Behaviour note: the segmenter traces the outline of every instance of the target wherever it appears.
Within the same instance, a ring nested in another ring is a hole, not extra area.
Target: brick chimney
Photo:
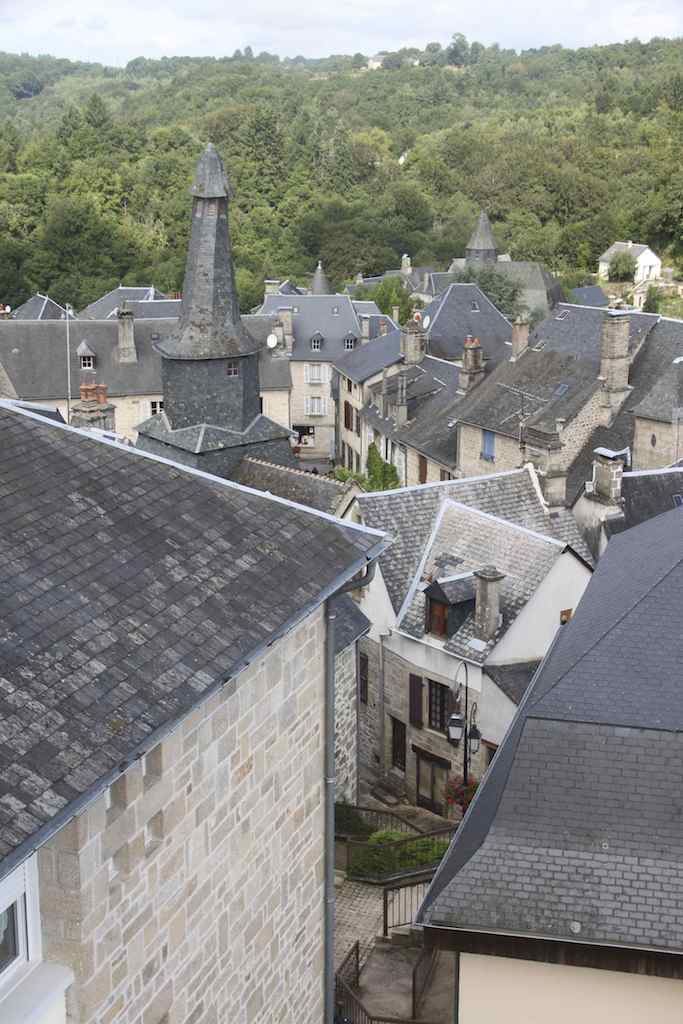
[[[115,428],[115,406],[108,401],[107,384],[98,384],[84,381],[80,385],[80,399],[71,405],[70,423],[74,426],[82,428],[94,428],[113,432]]]
[[[279,290],[281,282],[277,279],[264,279],[264,295],[270,295],[277,294]]]
[[[474,572],[477,581],[476,585],[475,608],[475,633],[480,639],[488,641],[494,637],[499,628],[500,622],[500,599],[501,581],[505,578],[505,574],[500,572],[493,566],[485,566]]]
[[[397,398],[394,416],[397,425],[401,426],[406,424],[408,419],[407,390],[407,373],[405,369],[399,371],[397,379]]]
[[[516,361],[528,349],[529,331],[529,322],[517,316],[512,326],[511,340],[512,344],[511,361]]]
[[[621,502],[622,478],[625,465],[630,461],[630,449],[615,451],[600,446],[594,450],[591,487],[586,488],[587,496],[602,503],[618,506]]]
[[[603,321],[601,340],[600,378],[603,383],[603,390],[605,398],[605,405],[612,414],[618,411],[630,389],[629,384],[630,354],[629,356],[630,320],[629,316],[622,304],[608,310]]]
[[[400,330],[400,346],[405,365],[414,365],[420,363],[424,357],[426,346],[426,337],[420,312],[416,311],[413,316]]]
[[[484,373],[483,356],[479,339],[468,335],[464,342],[463,356],[462,361],[463,365],[459,375],[459,379],[460,387],[467,392],[483,379]]]
[[[117,314],[118,327],[117,350],[119,363],[124,364],[130,364],[137,363],[137,354],[134,335],[134,317],[133,313],[129,308],[125,299]]]

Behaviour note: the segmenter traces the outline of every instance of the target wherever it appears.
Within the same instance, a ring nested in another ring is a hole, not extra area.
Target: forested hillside
[[[443,266],[462,251],[480,205],[487,208],[499,240],[518,259],[540,259],[558,272],[594,270],[596,257],[615,237],[648,241],[672,263],[683,260],[683,40],[640,42],[571,51],[556,46],[517,54],[455,38],[450,45],[387,55],[384,69],[365,72],[362,56],[290,61],[246,52],[227,59],[137,59],[121,70],[54,59],[0,55],[0,299],[15,305],[36,289],[80,307],[119,281],[176,289],[181,285],[190,208],[187,189],[200,147],[211,139],[223,154],[235,192],[232,221],[241,299],[245,309],[259,300],[264,276],[306,277],[320,257],[336,285],[360,270],[367,275],[398,264],[402,253]]]

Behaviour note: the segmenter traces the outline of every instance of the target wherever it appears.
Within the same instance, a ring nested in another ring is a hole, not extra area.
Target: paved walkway
[[[371,950],[377,935],[381,934],[383,922],[383,890],[381,886],[375,886],[348,880],[336,889],[335,966],[335,970],[356,941],[360,941],[360,953],[361,965],[365,962]]]

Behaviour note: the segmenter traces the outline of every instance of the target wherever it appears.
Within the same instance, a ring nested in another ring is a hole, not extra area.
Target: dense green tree
[[[661,297],[659,289],[651,285],[648,288],[645,300],[642,308],[644,313],[659,313],[661,305]]]
[[[372,288],[361,286],[354,292],[354,297],[359,300],[369,300],[374,301],[381,311],[389,316],[393,316],[394,307],[399,307],[399,323],[404,324],[411,316],[416,304],[410,297],[409,291],[405,288],[401,279],[397,277],[390,277],[385,279],[379,284]]]
[[[610,262],[608,272],[608,277],[611,282],[633,282],[636,269],[636,260],[629,252],[621,252],[613,256]]]

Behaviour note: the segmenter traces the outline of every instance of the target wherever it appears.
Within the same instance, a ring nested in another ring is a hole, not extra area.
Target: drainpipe
[[[335,900],[334,876],[335,872],[335,830],[334,821],[335,799],[335,628],[336,612],[333,602],[341,594],[367,587],[374,577],[376,561],[368,563],[366,574],[361,578],[348,581],[326,600],[325,697],[324,724],[325,850],[324,903],[325,909],[324,932],[324,1024],[334,1024],[335,979],[334,962]]]

